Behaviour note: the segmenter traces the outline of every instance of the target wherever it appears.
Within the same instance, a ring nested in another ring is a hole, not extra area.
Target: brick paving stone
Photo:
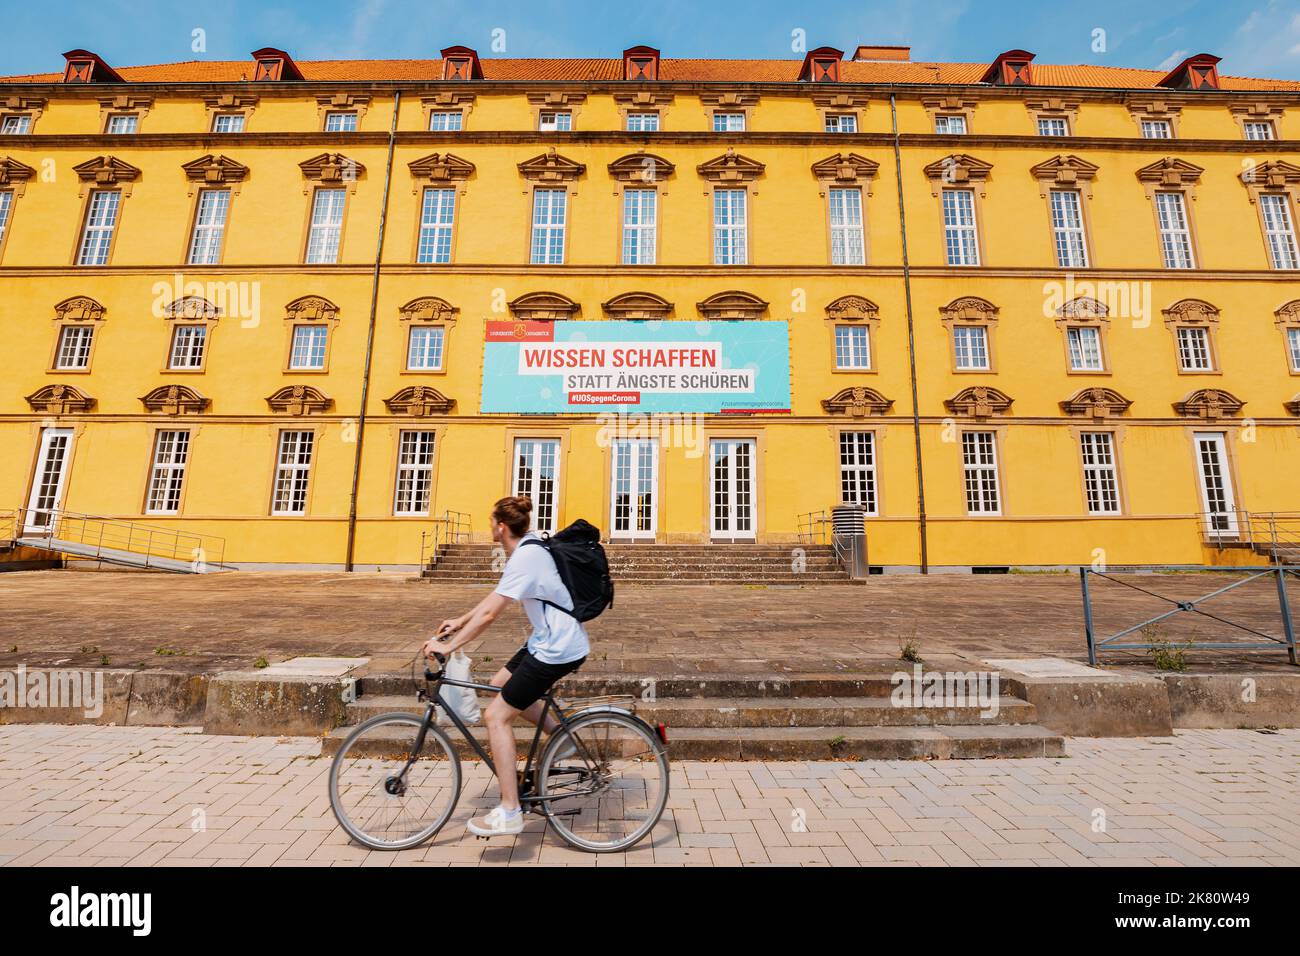
[[[685,865],[1164,866],[1234,865],[1296,866],[1300,852],[1300,732],[1187,731],[1169,738],[1069,739],[1066,758],[924,762],[675,763],[669,811],[650,839],[626,855],[598,856],[568,848],[537,819],[517,838],[478,841],[464,829],[467,818],[495,802],[491,777],[479,763],[465,763],[466,789],[453,820],[431,844],[401,853],[381,853],[351,845],[332,817],[324,790],[328,766],[315,739],[206,736],[184,727],[0,726],[0,866],[64,865],[311,866]]]

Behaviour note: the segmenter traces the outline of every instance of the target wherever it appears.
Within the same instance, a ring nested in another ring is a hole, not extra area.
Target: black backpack
[[[605,551],[600,543],[600,531],[584,519],[578,519],[563,530],[544,538],[526,538],[520,544],[537,544],[545,547],[553,559],[560,577],[573,602],[573,609],[569,610],[549,601],[542,602],[573,616],[580,622],[591,621],[614,603],[614,588]]]

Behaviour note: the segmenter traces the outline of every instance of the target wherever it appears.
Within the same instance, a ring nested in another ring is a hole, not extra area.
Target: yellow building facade
[[[914,64],[903,49],[814,50],[802,61],[675,61],[643,47],[606,60],[491,60],[454,46],[432,60],[298,63],[269,47],[245,61],[115,69],[87,51],[69,52],[63,74],[5,78],[0,90],[0,507],[32,527],[63,511],[220,537],[226,562],[243,567],[411,568],[440,517],[459,512],[482,541],[492,500],[511,492],[532,494],[546,528],[585,516],[612,538],[662,543],[795,541],[810,515],[848,501],[866,510],[870,564],[889,570],[1261,562],[1238,544],[1258,514],[1300,511],[1300,260],[1295,232],[1300,176],[1300,83],[1220,76],[1212,56],[1193,57],[1172,72],[1038,65],[1022,50],[983,64]],[[760,382],[763,402],[691,388],[584,399],[560,372],[534,395],[505,373],[533,336],[540,342],[724,342]]]

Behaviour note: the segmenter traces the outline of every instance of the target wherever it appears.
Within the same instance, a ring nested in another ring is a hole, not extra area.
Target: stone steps
[[[668,729],[670,757],[679,760],[866,760],[1064,757],[1064,738],[1036,725],[986,726],[887,727],[700,728]],[[363,756],[389,757],[414,740],[415,727],[368,736],[369,747],[351,751]],[[322,739],[322,755],[334,756],[352,727],[338,727]],[[478,758],[454,727],[448,732],[461,759]],[[514,733],[521,755],[532,743],[534,728],[517,727]],[[473,727],[472,734],[486,749],[486,731],[481,727]]]
[[[692,584],[819,585],[852,582],[838,563],[830,547],[825,545],[807,546],[791,543],[786,545],[611,544],[605,546],[615,584],[654,586],[668,584]],[[488,544],[452,544],[440,548],[436,562],[421,572],[427,578],[464,583],[487,583],[499,579],[501,558],[495,546]],[[795,559],[800,560],[800,571],[793,571]]]
[[[1033,724],[1038,719],[1034,706],[1018,698],[1004,697],[998,699],[996,713],[986,718],[977,706],[911,708],[895,706],[887,697],[810,698],[665,698],[650,702],[636,701],[636,713],[651,724],[662,722],[672,728],[739,728],[917,726],[983,726]],[[347,723],[354,725],[381,713],[398,712],[423,713],[425,707],[412,696],[376,696],[364,695],[347,709]]]
[[[673,676],[649,681],[625,675],[576,674],[559,684],[562,705],[581,709],[586,698],[621,694],[629,699],[614,704],[628,707],[652,725],[667,725],[672,755],[679,759],[776,760],[868,759],[910,759],[1062,756],[1064,738],[1037,725],[1038,710],[1024,699],[1004,694],[997,699],[997,712],[985,718],[977,705],[915,708],[895,705],[891,697],[894,687],[890,674],[830,674],[779,676],[710,674]],[[383,712],[423,714],[426,707],[415,698],[417,683],[407,674],[375,674],[361,677],[357,684],[358,697],[346,707],[345,724],[331,731],[324,740],[324,753],[333,754],[354,725]],[[413,738],[414,732],[400,731],[375,744],[374,754],[383,754]],[[530,745],[534,728],[520,725],[514,730],[521,749]],[[450,734],[463,758],[475,755],[453,727]],[[483,667],[474,679],[486,682],[489,667]],[[476,726],[473,736],[485,743],[484,730]]]

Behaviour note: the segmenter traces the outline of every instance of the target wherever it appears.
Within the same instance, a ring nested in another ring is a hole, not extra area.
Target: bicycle
[[[555,700],[554,687],[541,698],[545,702],[520,779],[520,801],[524,811],[542,814],[555,832],[572,847],[591,852],[614,852],[631,848],[653,830],[666,808],[669,785],[667,734],[662,723],[653,728],[629,709],[603,702],[569,713]],[[460,761],[449,735],[436,723],[439,707],[494,775],[492,758],[441,694],[442,686],[468,688],[481,693],[500,693],[500,687],[445,677],[445,657],[436,654],[441,669],[424,671],[425,687],[417,689],[417,700],[427,704],[423,717],[405,712],[382,713],[363,722],[344,740],[333,760],[329,778],[330,804],[340,825],[356,842],[374,850],[402,850],[417,847],[437,834],[452,816],[460,795],[462,780]],[[542,727],[551,712],[560,725],[542,747]]]

